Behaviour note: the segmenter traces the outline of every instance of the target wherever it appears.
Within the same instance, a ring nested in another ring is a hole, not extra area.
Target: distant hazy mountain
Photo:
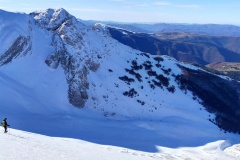
[[[197,34],[201,34],[219,36],[236,36],[234,37],[240,36],[240,28],[239,26],[231,25],[210,24],[183,24],[165,23],[147,24],[143,24],[133,23],[125,24],[110,22],[112,23],[105,23],[107,24],[118,27],[135,32],[153,33],[157,33],[161,32],[165,33],[166,32],[184,32]]]

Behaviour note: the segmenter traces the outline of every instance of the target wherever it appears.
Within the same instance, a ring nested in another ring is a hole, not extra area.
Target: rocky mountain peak
[[[93,25],[93,29],[103,31],[106,29],[106,25],[101,23],[96,23]]]
[[[35,20],[41,27],[46,28],[50,30],[55,30],[61,26],[62,24],[63,23],[69,20],[75,20],[76,22],[76,18],[68,13],[65,9],[61,8],[59,9],[55,9],[57,10],[52,9],[48,9],[43,11],[37,11],[30,14],[33,15],[33,16]]]

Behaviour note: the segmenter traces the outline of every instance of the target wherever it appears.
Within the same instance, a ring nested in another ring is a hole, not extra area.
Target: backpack
[[[5,125],[5,121],[2,121],[1,123],[4,128]]]

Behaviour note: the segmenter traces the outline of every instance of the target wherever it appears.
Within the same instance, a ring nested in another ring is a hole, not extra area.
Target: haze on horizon
[[[56,9],[60,8],[64,8],[71,14],[78,18],[85,20],[110,21],[121,22],[155,23],[159,22],[166,23],[175,23],[218,24],[227,24],[240,25],[240,9],[239,11],[240,1],[238,0],[203,0],[199,1],[191,0],[122,0],[75,0],[68,1],[64,0],[43,0],[39,1],[25,0],[0,0],[0,9],[13,12],[22,12],[29,13],[33,12],[37,10],[44,10],[50,8]]]

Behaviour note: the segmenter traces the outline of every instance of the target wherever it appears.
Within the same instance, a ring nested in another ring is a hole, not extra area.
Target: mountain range
[[[173,23],[158,23],[150,24],[132,23],[128,23],[106,22],[101,22],[108,25],[126,29],[134,32],[149,33],[163,33],[182,32],[201,35],[219,36],[238,37],[240,36],[240,26],[232,25],[209,24],[185,24],[177,23],[179,24]]]
[[[240,62],[240,51],[238,46],[240,45],[240,37],[224,36],[217,36],[196,34],[183,32],[170,32],[150,33],[143,33],[128,31],[128,30],[105,25],[112,37],[122,43],[140,51],[148,53],[155,55],[168,55],[175,58],[180,61],[194,63],[200,65],[206,65],[211,63],[220,62]]]
[[[156,152],[154,145],[162,145],[167,147],[194,146],[201,145],[221,139],[234,139],[233,144],[237,143],[236,138],[240,132],[240,83],[228,77],[215,74],[198,67],[178,61],[171,56],[177,54],[169,51],[170,54],[161,54],[167,52],[167,47],[176,46],[175,50],[178,54],[181,47],[177,48],[179,39],[187,42],[185,48],[190,48],[190,41],[193,47],[201,53],[201,44],[198,44],[201,39],[209,38],[209,44],[204,44],[211,49],[219,51],[220,59],[228,59],[237,60],[239,49],[230,47],[232,43],[224,43],[228,38],[223,37],[222,41],[214,37],[209,37],[175,33],[169,34],[163,33],[155,34],[137,33],[97,23],[91,26],[83,23],[63,9],[49,9],[28,14],[13,13],[0,10],[0,41],[2,45],[0,49],[0,82],[1,92],[0,101],[3,106],[0,110],[2,116],[7,115],[14,122],[15,128],[47,135],[76,138],[100,144],[119,146],[147,152]],[[148,52],[151,45],[165,47],[160,54]],[[204,64],[211,61],[214,57],[209,57],[195,60]],[[98,130],[97,135],[92,133],[95,126]],[[220,51],[226,49],[228,57]],[[220,48],[216,41],[223,42]],[[65,121],[72,121],[71,126]],[[135,43],[138,39],[142,43]],[[215,45],[215,49],[210,47]]]

